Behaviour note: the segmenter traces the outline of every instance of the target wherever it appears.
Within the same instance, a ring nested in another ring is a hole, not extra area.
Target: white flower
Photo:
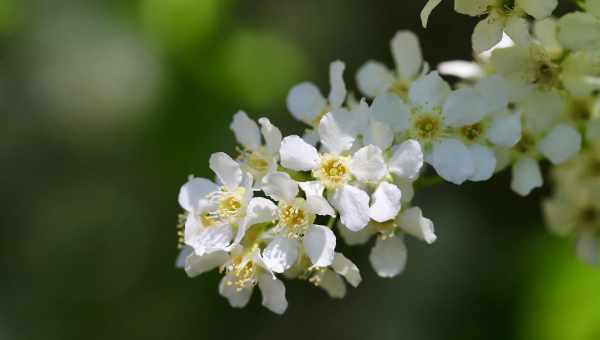
[[[403,102],[401,98],[393,94],[384,94],[376,97],[371,108],[372,120],[378,121],[391,128],[394,132],[405,135],[419,142],[425,154],[425,160],[435,168],[439,175],[448,181],[457,184],[461,184],[468,179],[475,178],[476,166],[472,153],[460,138],[455,131],[463,127],[468,127],[479,122],[489,110],[482,95],[473,89],[468,88],[451,91],[450,86],[434,71],[417,79],[409,88],[408,103]]]
[[[333,298],[343,298],[346,293],[346,287],[343,278],[353,287],[357,287],[362,280],[358,267],[341,253],[336,252],[334,256],[334,260],[329,268],[320,268],[316,270],[309,280],[311,282],[315,285],[323,289]]]
[[[314,188],[306,189],[306,199],[298,197],[299,191],[298,185],[287,173],[275,172],[265,177],[263,189],[267,195],[279,202],[277,206],[272,203],[270,208],[276,217],[275,226],[269,233],[273,238],[262,253],[265,264],[274,272],[281,273],[291,268],[297,261],[300,253],[305,252],[310,259],[313,266],[322,267],[329,266],[333,261],[336,242],[333,232],[327,227],[313,224],[316,215],[326,215],[335,216],[334,210],[324,198],[311,192]],[[303,248],[300,248],[300,240]]]
[[[239,111],[234,116],[233,121],[230,126],[235,135],[237,141],[244,148],[241,152],[241,162],[244,170],[252,174],[256,182],[259,183],[263,176],[276,170],[280,145],[282,137],[280,130],[276,127],[266,118],[260,118],[259,121],[261,128],[255,122],[249,118],[245,112]],[[264,146],[261,140],[261,132],[265,142]]]
[[[600,90],[600,53],[596,51],[583,50],[570,53],[561,64],[561,69],[560,78],[564,86],[569,92],[573,96],[579,99],[589,98],[594,92]]]
[[[253,291],[254,286],[258,284],[260,290],[262,295],[262,305],[277,314],[283,314],[287,308],[288,304],[285,295],[285,287],[282,281],[278,280],[267,268],[262,259],[257,249],[246,253],[242,248],[237,248],[232,251],[230,259],[223,266],[226,271],[226,275],[222,279],[219,285],[219,293],[223,296],[227,298],[231,306],[237,308],[242,308],[246,306],[249,301]]]
[[[502,38],[503,32],[505,32],[518,44],[526,43],[529,39],[527,20],[525,18],[527,14],[538,20],[543,19],[551,15],[558,3],[558,0],[516,0],[513,8],[506,8],[503,1],[489,0],[455,0],[454,5],[455,10],[459,13],[471,16],[481,16],[487,14],[476,26],[473,33],[472,38],[473,48],[478,54],[496,45]],[[421,14],[423,26],[426,27],[428,18],[431,12],[441,1],[439,0],[429,0],[425,6]]]
[[[362,166],[351,166],[352,158],[348,153],[355,141],[356,133],[343,118],[344,111],[334,111],[324,116],[319,126],[322,146],[328,151],[321,155],[316,149],[297,136],[288,136],[283,139],[280,150],[281,165],[289,169],[299,171],[311,171],[313,176],[319,181],[328,192],[328,198],[331,204],[339,211],[342,220],[350,229],[359,230],[368,225],[369,197],[365,191],[351,184],[354,175],[363,170]]]
[[[285,285],[274,276],[261,257],[257,249],[246,251],[239,245],[232,248],[230,252],[218,251],[202,255],[195,254],[191,248],[187,247],[182,250],[178,258],[178,267],[184,268],[188,276],[192,278],[219,267],[226,272],[219,285],[219,293],[227,299],[232,307],[241,308],[247,305],[252,294],[254,286],[258,284],[262,295],[262,304],[274,313],[283,314],[287,308],[288,304],[285,295]]]
[[[252,176],[241,169],[240,165],[224,153],[214,153],[210,159],[210,167],[217,176],[219,186],[206,178],[192,178],[180,188],[178,202],[188,215],[185,222],[184,242],[193,248],[195,252],[199,256],[216,251],[228,249],[233,241],[235,232],[242,230],[247,218],[246,213],[247,207],[254,205],[260,198],[253,198]]]
[[[415,34],[409,31],[398,31],[393,38],[390,43],[392,54],[395,64],[395,72],[390,70],[383,64],[376,61],[369,61],[362,66],[358,71],[356,75],[357,85],[360,91],[365,95],[369,97],[374,97],[391,90],[401,96],[405,96],[411,82],[419,75],[423,68],[423,59],[418,38]]]
[[[582,138],[580,133],[572,126],[563,122],[561,116],[566,107],[565,99],[556,91],[536,91],[531,92],[522,102],[517,104],[517,109],[523,112],[523,130],[521,138],[512,150],[512,156],[515,161],[512,172],[513,177],[511,187],[514,191],[523,196],[527,195],[535,188],[542,186],[543,180],[537,159],[545,157],[555,164],[561,164],[574,157],[581,148]]]
[[[374,220],[370,222],[368,227],[357,232],[353,232],[345,227],[342,222],[337,225],[341,235],[348,245],[352,245],[365,244],[373,234],[379,234],[374,246],[371,251],[369,258],[373,267],[378,275],[382,277],[393,277],[399,274],[403,271],[406,264],[406,257],[407,251],[404,242],[404,234],[410,235],[424,241],[428,244],[434,243],[438,237],[435,234],[433,222],[429,219],[423,217],[421,209],[417,207],[407,207],[396,215],[386,220],[381,222]]]
[[[310,82],[303,82],[293,87],[290,91],[287,97],[287,106],[294,118],[311,126],[318,126],[321,117],[329,111],[341,108],[346,97],[347,92],[343,77],[343,73],[346,65],[340,61],[336,61],[330,64],[330,83],[331,89],[327,99],[323,96],[317,86]]]
[[[576,251],[579,258],[592,265],[598,265],[598,240],[600,234],[600,176],[598,165],[600,161],[600,144],[593,144],[587,149],[578,155],[576,159],[558,167],[553,168],[552,175],[555,184],[553,196],[543,202],[543,209],[547,224],[550,231],[561,236],[567,236],[574,235],[576,239]]]
[[[435,234],[432,221],[422,216],[421,210],[417,207],[412,207],[398,214],[395,220],[385,223],[375,223],[373,228],[382,234],[377,238],[375,245],[372,249],[369,258],[373,267],[378,275],[382,277],[393,277],[401,273],[404,269],[406,264],[407,252],[403,235],[405,233],[422,240],[431,245],[437,238]]]

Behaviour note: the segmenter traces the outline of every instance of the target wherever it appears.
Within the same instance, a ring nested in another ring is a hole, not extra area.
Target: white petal
[[[512,177],[511,186],[512,190],[522,196],[527,196],[534,188],[541,187],[543,183],[541,172],[537,161],[528,157],[522,157],[513,165],[512,172]]]
[[[428,19],[432,11],[440,4],[442,0],[428,0],[421,12],[420,15],[421,20],[422,24],[423,27],[426,28],[428,24]]]
[[[331,270],[327,270],[321,275],[321,279],[319,283],[319,287],[323,289],[328,293],[330,297],[335,298],[343,298],[346,293],[346,286],[342,278]]]
[[[418,177],[423,164],[424,158],[420,143],[415,140],[410,139],[397,146],[392,157],[389,162],[389,171],[395,175],[406,180],[413,181]]]
[[[177,256],[175,265],[177,269],[178,268],[182,269],[185,267],[185,263],[188,256],[192,254],[194,252],[192,247],[185,245],[181,250],[178,256]]]
[[[521,118],[519,114],[503,114],[495,116],[490,126],[487,131],[487,138],[493,143],[500,146],[511,147],[515,145],[520,140],[522,131],[521,124]]]
[[[394,75],[386,66],[378,62],[372,61],[368,61],[357,71],[356,78],[358,88],[365,96],[373,97],[386,92],[393,84],[395,80]]]
[[[497,43],[501,41],[503,33],[503,23],[501,19],[497,17],[492,15],[488,15],[485,19],[481,20],[475,27],[472,37],[472,45],[473,49],[476,53],[480,53],[494,47]]]
[[[497,74],[504,76],[507,80],[511,76],[524,83],[528,83],[529,81],[522,78],[525,78],[529,71],[530,63],[530,50],[525,46],[518,45],[511,48],[502,48],[494,50],[493,54],[491,55],[490,60]],[[515,84],[511,84],[511,86]]]
[[[315,129],[307,129],[302,136],[302,139],[307,143],[313,146],[316,146],[320,141],[320,137],[317,130]]]
[[[236,282],[236,278],[231,274],[227,274],[229,275],[224,276],[219,285],[219,294],[227,298],[231,306],[235,308],[242,308],[246,306],[249,301],[252,294],[253,288],[252,286],[246,287],[238,291],[236,286],[230,283]]]
[[[391,46],[392,56],[393,56],[398,74],[404,79],[411,79],[417,76],[421,69],[423,59],[420,44],[417,36],[412,31],[398,31],[391,41]]]
[[[330,74],[329,72],[331,90],[329,94],[329,102],[332,108],[336,109],[341,107],[345,99],[347,92],[345,84],[343,78],[343,73],[345,68],[345,64],[341,61],[338,60],[331,63],[330,66]]]
[[[402,193],[398,187],[392,184],[382,181],[372,195],[372,204],[369,211],[369,216],[374,220],[378,222],[384,222],[395,218],[400,210]]]
[[[283,139],[281,144],[280,153],[281,165],[286,168],[293,170],[304,171],[312,170],[318,166],[320,159],[318,152],[315,148],[296,135],[288,136]]]
[[[186,258],[185,263],[185,271],[189,277],[194,277],[201,274],[212,270],[222,265],[229,259],[229,255],[224,251],[218,251],[200,256],[192,254]]]
[[[489,6],[494,4],[494,2],[490,0],[454,0],[454,8],[456,12],[467,15],[472,16],[479,16],[485,14]]]
[[[510,87],[510,82],[499,76],[491,76],[479,80],[476,85],[476,90],[481,96],[485,106],[485,112],[487,113],[504,111],[507,107],[509,103]]]
[[[300,182],[298,183],[302,190],[305,192],[306,196],[310,196],[313,195],[318,196],[322,196],[325,188],[323,184],[319,181],[308,181],[306,182]]]
[[[299,190],[297,182],[291,178],[289,174],[281,172],[274,172],[264,177],[263,179],[261,188],[268,196],[277,201],[291,202],[295,199],[298,194]]]
[[[252,150],[256,150],[261,144],[261,138],[258,126],[255,121],[249,118],[247,114],[243,111],[239,111],[233,116],[233,120],[230,125],[230,129],[234,132],[237,142],[246,148]]]
[[[421,106],[426,110],[430,110],[436,107],[440,107],[444,102],[451,91],[450,87],[447,82],[442,79],[436,71],[430,73],[417,79],[410,88],[409,92],[409,96],[413,104]]]
[[[594,266],[598,264],[598,236],[592,231],[584,230],[577,236],[576,247],[576,253],[578,258],[582,260],[588,264]]]
[[[371,106],[371,114],[373,119],[387,125],[393,130],[397,132],[405,131],[409,126],[410,121],[409,121],[411,113],[409,107],[396,95],[392,93],[385,93],[377,96]]]
[[[544,91],[536,90],[531,93],[519,104],[525,118],[525,127],[535,132],[541,132],[546,130],[553,126],[560,118],[566,107],[566,99],[557,91]]]
[[[475,170],[471,154],[463,143],[455,139],[446,139],[433,145],[432,158],[431,163],[439,175],[446,180],[452,183],[459,185],[472,176]]]
[[[461,79],[471,79],[480,77],[483,75],[483,71],[480,65],[476,63],[470,61],[458,60],[453,60],[440,63],[437,68],[440,74],[445,75],[453,76],[457,77]]]
[[[426,242],[426,243],[431,244],[436,241],[437,237],[435,234],[433,222],[429,219],[423,217],[421,209],[417,207],[411,207],[401,213],[398,217],[398,223],[401,229],[408,234]]]
[[[285,296],[286,291],[285,286],[282,281],[277,279],[270,275],[262,273],[258,274],[258,285],[262,295],[262,305],[277,314],[283,314],[286,310],[288,306],[288,303]]]
[[[340,214],[341,222],[349,229],[353,231],[358,231],[366,227],[369,221],[369,197],[367,193],[360,189],[349,185],[346,185],[336,190],[330,200],[332,204]]]
[[[240,165],[235,161],[228,155],[222,152],[212,154],[209,160],[209,166],[212,171],[216,174],[220,182],[226,187],[230,190],[234,190],[242,183],[243,175]]]
[[[389,126],[384,123],[377,121],[371,121],[368,125],[368,127],[364,135],[364,145],[374,145],[378,147],[382,150],[386,150],[392,145],[394,138],[394,132]]]
[[[367,242],[376,232],[376,231],[368,227],[356,232],[350,230],[346,227],[338,220],[338,230],[345,243],[350,246],[361,245]]]
[[[558,39],[558,21],[552,17],[548,17],[548,18],[541,20],[536,21],[534,24],[534,32],[536,39],[540,41],[541,44],[552,59],[558,58],[562,55],[563,49]]]
[[[472,88],[461,88],[450,93],[444,104],[443,111],[445,121],[448,126],[455,127],[460,127],[477,123],[485,116],[486,111],[482,97]]]
[[[188,212],[194,212],[198,211],[199,205],[200,200],[205,199],[206,195],[217,190],[219,188],[213,182],[207,179],[203,178],[192,178],[180,188],[178,197],[178,201],[181,207]]]
[[[543,19],[551,15],[554,10],[558,4],[558,0],[516,0],[515,4],[524,10],[528,14],[532,16],[536,19]]]
[[[354,133],[359,134],[364,134],[368,127],[369,123],[371,119],[371,110],[365,98],[362,98],[347,114],[346,119],[351,128]]]
[[[281,236],[274,238],[263,251],[262,256],[263,261],[267,268],[273,272],[278,273],[282,273],[292,267],[296,262],[298,258],[298,244],[296,240]]]
[[[194,248],[195,254],[201,256],[212,252],[226,249],[232,241],[233,233],[231,226],[226,224],[206,227],[200,225],[195,217],[190,215],[186,221],[184,236],[184,240],[186,244]]]
[[[338,154],[350,149],[356,139],[357,132],[354,125],[348,118],[348,111],[340,109],[328,113],[322,118],[318,127],[321,142],[328,151]]]
[[[279,150],[282,139],[282,135],[280,130],[269,121],[269,119],[263,117],[259,119],[259,123],[261,126],[261,131],[266,143],[267,147],[271,153],[275,155],[279,153]]]
[[[336,243],[336,239],[332,230],[324,226],[316,225],[310,226],[303,239],[303,243],[306,253],[314,266],[321,267],[327,267],[333,262]]]
[[[582,138],[580,133],[572,126],[565,124],[560,124],[552,129],[539,143],[539,151],[545,156],[554,164],[560,164],[565,162],[577,154],[581,148]]]
[[[583,50],[587,49],[592,50],[597,50],[600,46],[600,39],[597,38],[600,34],[600,20],[589,13],[577,12],[573,12],[565,15],[559,19],[558,39],[563,46],[570,49],[579,50]]]
[[[256,197],[251,199],[246,210],[245,225],[249,227],[255,224],[266,223],[275,220],[277,216],[278,209],[276,205],[271,201],[265,198],[260,197]]]
[[[344,276],[346,279],[353,287],[357,287],[360,283],[362,279],[358,267],[341,253],[336,252],[332,266],[333,270],[340,275]]]
[[[326,215],[334,217],[337,215],[335,211],[324,197],[320,195],[307,195],[306,200],[307,208],[313,213],[317,215]]]
[[[287,97],[287,105],[288,109],[295,118],[308,124],[312,125],[317,117],[321,114],[327,103],[327,102],[317,87],[312,83],[308,82],[304,82],[293,87],[290,91]]]
[[[506,49],[506,48],[514,46],[515,44],[511,38],[505,33],[503,31],[501,40],[495,45],[491,48],[480,53],[476,56],[479,58],[483,61],[489,61],[492,54],[495,50],[502,49]]]
[[[382,151],[376,146],[372,145],[368,145],[358,150],[354,155],[350,164],[350,169],[352,173],[359,181],[366,182],[377,182],[387,175],[385,164]]]
[[[485,181],[491,178],[496,168],[496,159],[494,154],[492,150],[487,147],[483,146],[479,144],[472,144],[469,148],[473,161],[475,171],[469,180],[474,181]]]
[[[530,42],[529,23],[527,19],[517,16],[509,16],[506,22],[504,30],[512,39],[517,45],[528,45]]]
[[[384,240],[381,237],[377,238],[375,245],[372,249],[369,258],[374,269],[380,277],[389,278],[396,276],[402,272],[406,266],[407,252],[402,236],[398,237],[390,237]]]

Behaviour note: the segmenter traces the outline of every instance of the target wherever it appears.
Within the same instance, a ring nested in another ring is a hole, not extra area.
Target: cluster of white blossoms
[[[600,237],[600,143],[597,142],[581,153],[572,161],[553,169],[552,173],[554,181],[554,195],[543,202],[543,206],[549,229],[554,233],[565,236],[574,235],[576,239],[576,252],[581,259],[591,264],[598,264],[598,241]]]
[[[563,233],[577,232],[587,255],[600,232],[598,150],[587,146],[600,138],[600,0],[580,2],[583,10],[557,18],[551,17],[557,0],[455,0],[457,12],[484,17],[473,32],[474,62],[454,61],[443,63],[435,71],[424,61],[418,39],[412,32],[399,31],[390,42],[395,69],[371,60],[357,70],[356,80],[361,100],[348,93],[344,78],[345,64],[339,60],[330,64],[330,91],[326,98],[315,84],[306,81],[291,88],[286,105],[294,118],[308,125],[303,135],[284,136],[266,117],[255,121],[242,111],[236,113],[230,126],[240,146],[235,158],[221,152],[213,154],[208,163],[217,180],[192,177],[180,188],[179,203],[184,210],[181,221],[182,250],[177,263],[191,277],[217,268],[224,274],[218,289],[234,308],[246,306],[257,284],[261,292],[263,305],[275,313],[283,313],[288,306],[282,278],[307,280],[338,299],[346,294],[346,282],[355,287],[362,281],[358,267],[336,249],[337,234],[349,245],[363,244],[375,238],[369,258],[374,271],[381,277],[394,277],[405,269],[407,254],[404,237],[409,235],[430,244],[437,240],[433,224],[412,201],[416,188],[436,178],[458,185],[468,181],[486,181],[505,168],[512,167],[511,189],[524,196],[543,184],[540,162],[547,159],[551,165],[568,164],[556,169],[557,196],[544,203],[552,226]],[[440,0],[430,0],[422,14],[423,23]],[[441,76],[456,76],[460,79],[452,85]],[[587,186],[585,199],[577,188]],[[434,175],[422,176],[427,170]]]

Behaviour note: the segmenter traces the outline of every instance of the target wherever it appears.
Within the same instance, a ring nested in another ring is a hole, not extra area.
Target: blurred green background
[[[207,274],[193,280],[174,268],[176,244],[177,191],[188,175],[210,176],[206,160],[213,151],[234,152],[234,138],[228,127],[233,112],[244,108],[255,118],[265,114],[287,134],[298,133],[304,128],[285,112],[286,91],[298,81],[315,80],[326,92],[328,63],[338,57],[347,62],[346,80],[353,88],[355,70],[370,57],[391,64],[388,41],[398,29],[413,29],[421,38],[425,56],[432,66],[446,59],[469,58],[469,34],[476,20],[452,13],[450,0],[432,15],[429,30],[421,30],[418,15],[424,1],[308,0],[286,1],[264,0],[105,0],[0,0],[0,192],[0,265],[0,339],[310,339],[329,338],[362,339],[524,339],[529,340],[600,339],[600,273],[577,262],[568,242],[546,235],[537,202],[545,191],[522,200],[510,192],[508,174],[501,174],[494,183],[438,186],[418,193],[417,202],[435,222],[439,239],[432,247],[410,239],[408,268],[402,276],[391,280],[377,278],[367,262],[369,247],[340,248],[361,267],[364,281],[343,300],[332,300],[322,291],[301,282],[288,282],[289,310],[282,318],[261,307],[258,293],[244,310],[234,310],[217,294],[218,273]]]

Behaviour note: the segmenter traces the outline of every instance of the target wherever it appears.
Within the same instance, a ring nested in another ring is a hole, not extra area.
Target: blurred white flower
[[[266,118],[260,118],[259,121],[261,128],[242,111],[238,111],[234,116],[230,128],[234,133],[237,141],[243,148],[240,152],[241,163],[245,171],[249,172],[254,177],[255,185],[259,185],[261,180],[264,176],[277,170],[277,164],[282,135],[279,129],[275,126]],[[261,132],[264,139],[265,143],[261,143]]]
[[[303,82],[293,87],[289,92],[287,98],[287,106],[293,117],[311,126],[318,126],[321,117],[330,111],[341,108],[346,97],[347,92],[343,77],[343,73],[346,65],[340,61],[336,61],[330,64],[330,73],[329,75],[331,88],[327,100],[321,93],[317,86],[310,82]]]
[[[424,69],[424,63],[418,38],[412,31],[398,31],[392,39],[390,45],[392,54],[395,64],[395,71],[390,70],[382,63],[375,61],[368,61],[357,71],[356,78],[358,88],[363,94],[369,97],[374,97],[388,91],[394,92],[402,97],[406,96],[410,85]]]

